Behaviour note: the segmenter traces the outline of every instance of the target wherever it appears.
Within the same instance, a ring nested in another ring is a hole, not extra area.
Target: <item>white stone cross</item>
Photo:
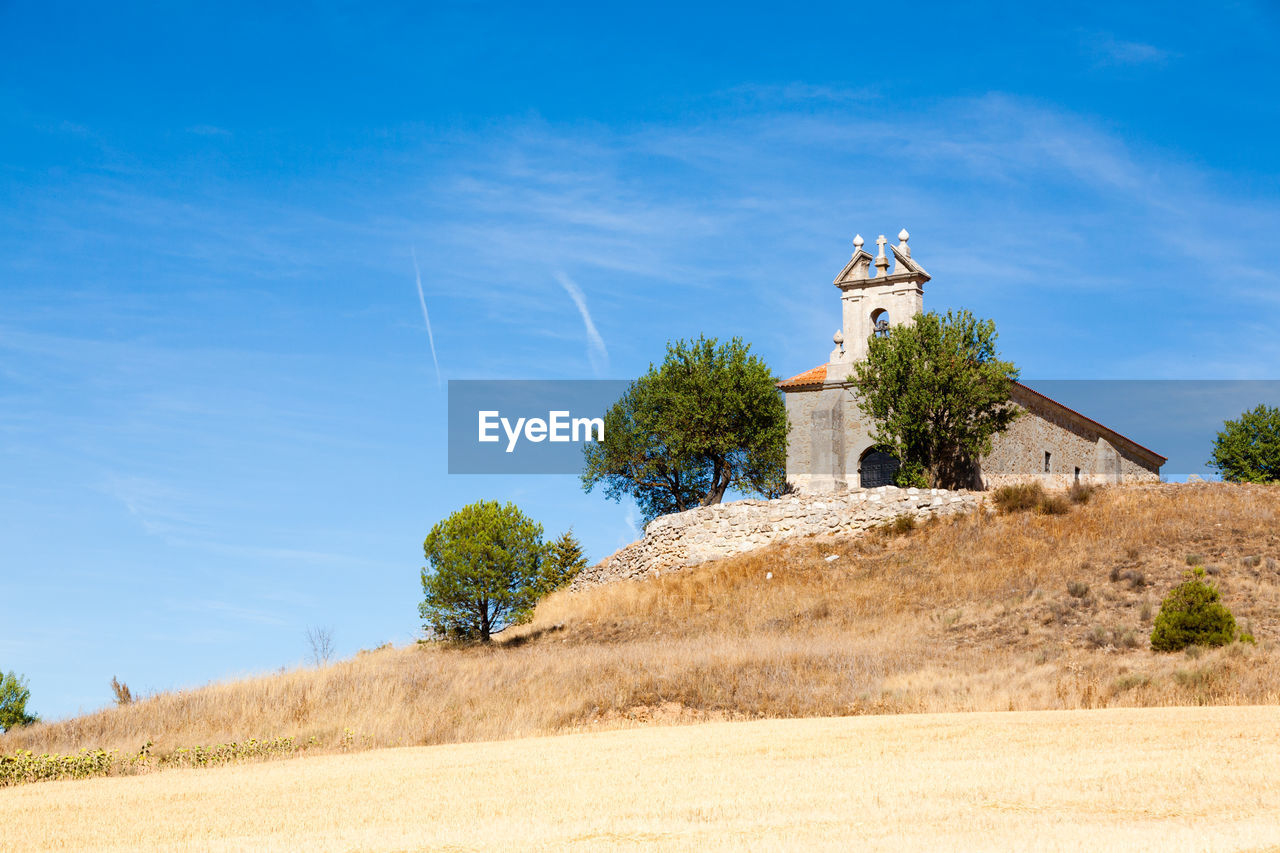
[[[889,262],[885,253],[885,247],[888,241],[883,234],[878,237],[876,242],[879,248],[879,253],[875,260],[875,265],[882,274],[888,270]]]

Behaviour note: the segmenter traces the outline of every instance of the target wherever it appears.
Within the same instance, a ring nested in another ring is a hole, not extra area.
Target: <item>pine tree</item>
[[[542,595],[563,587],[573,580],[588,562],[581,544],[570,528],[553,542],[549,547],[548,555],[543,565]]]

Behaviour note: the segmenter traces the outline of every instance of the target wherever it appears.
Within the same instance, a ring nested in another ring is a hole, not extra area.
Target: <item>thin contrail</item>
[[[418,294],[422,313],[428,334],[429,343],[436,375],[438,388],[442,387],[442,381],[430,320],[423,289],[415,250],[411,248],[412,257]]]
[[[576,305],[583,320],[590,344],[589,356],[598,375],[602,368],[608,366],[608,354],[606,346],[594,323],[587,307],[584,295],[578,285],[563,272],[557,271],[554,276],[564,288]]]

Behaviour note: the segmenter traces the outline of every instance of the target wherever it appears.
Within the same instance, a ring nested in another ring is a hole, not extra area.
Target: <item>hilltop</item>
[[[1280,487],[1198,484],[1107,488],[1063,515],[967,513],[903,532],[787,543],[658,578],[556,594],[540,604],[532,624],[508,630],[489,648],[457,648],[428,644],[368,652],[338,663],[160,695],[72,719],[29,727],[0,737],[0,753],[23,749],[63,752],[96,746],[131,753],[150,740],[157,755],[182,746],[290,736],[328,750],[502,739],[648,723],[913,712],[1030,710],[1169,705],[1280,703]],[[1151,619],[1164,593],[1182,579],[1190,563],[1202,564],[1241,624],[1257,636],[1258,644],[1159,656],[1146,648]]]

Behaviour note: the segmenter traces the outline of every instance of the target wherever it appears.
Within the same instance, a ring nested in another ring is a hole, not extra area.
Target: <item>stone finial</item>
[[[885,252],[885,247],[888,242],[884,235],[880,235],[876,240],[879,250],[875,260],[875,266],[883,272],[888,270],[889,262]]]
[[[907,244],[910,236],[906,229],[904,228],[898,233],[899,244],[897,248],[900,252],[910,258],[910,250]]]
[[[856,234],[853,240],[854,254],[855,255],[861,250],[864,244],[864,241],[860,234]]]
[[[844,339],[841,329],[837,329],[833,335],[833,341],[838,347],[842,347]]]

